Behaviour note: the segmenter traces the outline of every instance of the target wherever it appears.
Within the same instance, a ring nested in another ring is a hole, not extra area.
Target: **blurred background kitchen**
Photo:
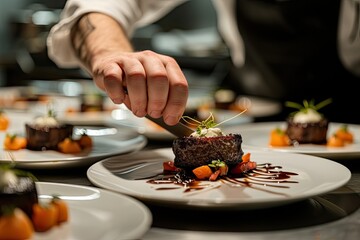
[[[132,41],[136,50],[149,49],[172,56],[178,61],[188,79],[190,87],[189,114],[200,109],[206,109],[216,101],[217,107],[228,109],[232,103],[231,109],[237,112],[249,107],[247,116],[243,118],[244,122],[281,119],[281,114],[282,105],[274,100],[256,96],[238,95],[228,90],[233,87],[229,78],[230,57],[228,51],[216,29],[216,14],[210,1],[206,0],[189,1],[180,6],[157,22],[146,27],[137,30],[133,36]],[[52,94],[75,98],[94,93],[102,95],[94,86],[88,74],[80,69],[59,69],[47,56],[46,38],[49,30],[59,19],[65,0],[1,0],[0,17],[0,84],[1,88],[0,99],[0,107],[6,107],[16,98],[36,99],[39,95]],[[253,81],[257,74],[249,75]],[[230,117],[226,113],[223,118]],[[191,21],[184,21],[184,19],[191,19]],[[101,96],[102,100],[107,97]]]

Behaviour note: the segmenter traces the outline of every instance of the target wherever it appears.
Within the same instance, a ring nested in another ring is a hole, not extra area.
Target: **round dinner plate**
[[[269,146],[270,132],[278,127],[285,130],[286,124],[285,122],[265,122],[263,123],[252,123],[241,125],[227,127],[223,128],[223,132],[240,133],[242,136],[243,141],[242,146],[249,149],[280,152],[295,153],[301,153],[306,154],[339,160],[352,159],[360,158],[360,125],[348,124],[348,128],[354,135],[354,144],[349,144],[343,147],[329,147],[325,145],[309,144],[301,144],[297,146],[279,147],[273,147]],[[328,137],[341,127],[345,123],[330,123],[328,130]]]
[[[119,240],[126,239],[140,239],[150,228],[152,221],[152,216],[150,210],[143,204],[139,201],[133,198],[106,190],[90,187],[75,185],[44,182],[37,182],[36,185],[39,197],[39,201],[45,200],[55,194],[67,202],[69,209],[69,221],[62,224],[42,233],[37,232],[32,239],[37,240],[53,239],[72,240],[76,239],[97,240],[104,240],[115,239]]]
[[[27,149],[23,149],[14,151],[8,151],[3,149],[3,141],[7,133],[13,134],[24,135],[25,129],[25,123],[29,122],[33,119],[34,115],[22,112],[6,112],[10,119],[10,125],[7,131],[0,131],[0,163],[6,163],[15,161],[17,166],[21,168],[32,169],[53,169],[69,167],[89,166],[97,161],[116,155],[119,155],[139,150],[143,148],[147,143],[146,137],[141,135],[135,131],[125,127],[91,126],[74,126],[74,135],[80,135],[82,134],[81,130],[86,129],[87,133],[93,140],[93,147],[89,150],[84,150],[83,152],[76,154],[65,154],[54,150],[40,151],[35,151]]]
[[[326,193],[342,186],[348,182],[351,176],[350,171],[342,165],[324,158],[308,155],[289,153],[268,152],[243,149],[245,153],[250,151],[252,161],[256,161],[258,165],[269,163],[279,168],[284,172],[294,173],[286,182],[278,183],[274,182],[270,183],[250,184],[242,182],[232,182],[220,180],[212,182],[208,181],[201,181],[199,186],[205,186],[204,188],[189,192],[189,188],[175,184],[151,184],[151,179],[156,175],[162,173],[162,162],[171,161],[175,158],[171,148],[141,151],[128,155],[112,157],[93,164],[87,171],[88,178],[95,185],[107,189],[132,196],[141,200],[155,203],[200,208],[227,208],[246,209],[265,208],[290,203]]]

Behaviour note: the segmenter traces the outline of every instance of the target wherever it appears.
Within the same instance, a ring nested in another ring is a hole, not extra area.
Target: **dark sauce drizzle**
[[[282,166],[275,166],[270,163],[264,163],[262,164],[258,164],[256,168],[239,175],[230,175],[222,177],[218,180],[226,184],[230,184],[237,187],[249,187],[259,189],[254,186],[258,185],[266,187],[283,188],[290,188],[290,186],[281,184],[295,184],[299,182],[290,180],[291,177],[299,174],[287,171],[282,171]],[[156,187],[156,190],[169,190],[183,188],[185,193],[192,192],[209,188],[215,188],[211,181],[197,181],[192,173],[184,170],[179,171],[181,172],[172,173],[170,172],[158,174],[150,178],[146,183],[157,185],[173,185],[170,187]]]

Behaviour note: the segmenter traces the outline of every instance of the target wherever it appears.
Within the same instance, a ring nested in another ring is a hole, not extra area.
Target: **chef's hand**
[[[71,38],[75,53],[81,61],[84,67],[89,71],[98,87],[106,92],[109,97],[114,103],[119,104],[124,103],[137,117],[143,117],[147,114],[154,118],[163,117],[164,121],[169,125],[173,125],[177,123],[184,113],[188,96],[188,84],[184,75],[176,61],[173,58],[150,51],[134,52],[130,42],[121,25],[113,18],[105,14],[93,12],[83,15],[73,27],[71,31]]]
[[[180,119],[185,110],[188,94],[188,85],[185,77],[178,64],[173,58],[147,50],[139,52],[127,52],[117,51],[107,52],[100,54],[92,64],[92,72],[94,80],[97,86],[106,92],[109,97],[114,103],[119,104],[124,103],[137,117],[143,117],[147,114],[154,118],[163,117],[165,122],[169,125],[175,125]]]

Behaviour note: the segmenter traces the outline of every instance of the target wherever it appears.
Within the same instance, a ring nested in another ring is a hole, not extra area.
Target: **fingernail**
[[[175,125],[179,120],[179,118],[174,116],[169,116],[164,119],[165,120],[165,124],[166,123],[169,125]]]
[[[161,117],[162,113],[161,111],[151,111],[149,114],[150,116],[154,118],[158,118]]]
[[[116,98],[112,99],[113,103],[118,104],[122,104],[123,103],[123,99],[121,98]]]
[[[144,117],[146,115],[146,111],[141,110],[137,110],[133,112],[135,116],[136,115],[138,117]]]

